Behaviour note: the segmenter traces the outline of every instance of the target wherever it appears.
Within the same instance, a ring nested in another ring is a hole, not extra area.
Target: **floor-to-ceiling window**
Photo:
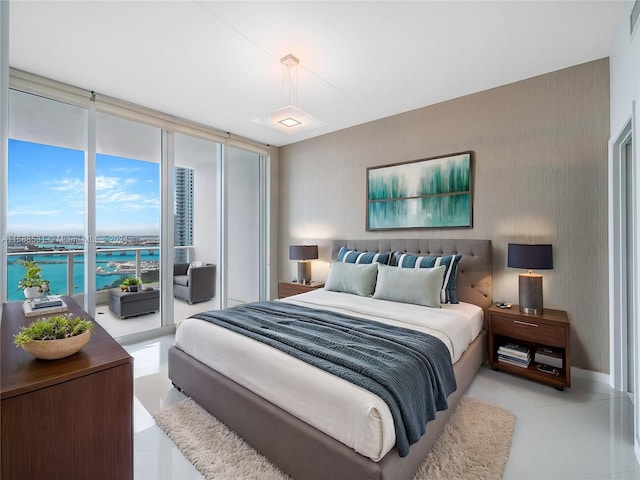
[[[82,295],[84,272],[82,264],[84,244],[84,204],[85,200],[84,171],[87,140],[87,109],[14,90],[10,90],[9,99],[9,135],[7,228],[6,232],[7,250],[7,300],[20,300],[24,298],[22,290],[18,288],[18,282],[25,274],[24,261],[33,261],[41,268],[43,279],[47,281],[52,294]]]
[[[219,230],[218,210],[219,192],[217,187],[219,162],[221,145],[216,142],[182,134],[175,134],[174,175],[174,217],[175,261],[179,263],[187,263],[196,262],[218,266],[219,244],[218,240]],[[179,322],[197,311],[218,309],[220,304],[219,291],[219,269],[217,268],[211,272],[213,284],[212,298],[190,305],[182,299],[174,299],[174,320]]]
[[[53,294],[71,294],[101,321],[108,313],[108,291],[118,288],[123,275],[136,274],[147,284],[161,291],[160,312],[150,327],[170,327],[186,315],[174,309],[172,270],[174,261],[216,263],[215,288],[212,301],[194,306],[202,310],[265,298],[268,255],[265,247],[268,207],[265,162],[269,148],[219,131],[27,73],[12,70],[9,114],[10,124],[9,198],[4,232],[10,251],[0,261],[8,267],[19,255],[36,255]],[[15,285],[21,272],[12,268],[5,278],[7,289],[2,293],[11,300],[23,298]],[[142,318],[115,321],[120,325],[131,325]]]
[[[95,213],[96,235],[96,277],[97,303],[104,304],[108,302],[108,290],[119,287],[125,278],[132,276],[140,278],[144,285],[160,290],[160,192],[161,129],[111,115],[100,112],[96,113],[96,192]],[[122,320],[113,315],[105,315],[99,317],[118,336],[146,330],[160,326],[161,314]],[[159,312],[161,302],[158,298]]]

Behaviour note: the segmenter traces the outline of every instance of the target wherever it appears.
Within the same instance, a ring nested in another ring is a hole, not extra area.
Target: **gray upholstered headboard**
[[[375,252],[398,251],[408,253],[426,255],[447,255],[459,253],[463,255],[458,265],[456,291],[459,300],[477,305],[485,309],[491,306],[492,300],[491,294],[492,278],[492,245],[491,240],[457,239],[370,239],[368,240],[334,240],[332,246],[332,259],[336,258],[341,247],[346,247],[351,250]]]

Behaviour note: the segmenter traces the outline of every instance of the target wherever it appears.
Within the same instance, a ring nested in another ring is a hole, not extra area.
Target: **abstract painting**
[[[472,152],[462,152],[453,154],[425,159],[376,167],[367,168],[367,230],[407,229],[414,228],[472,228]]]

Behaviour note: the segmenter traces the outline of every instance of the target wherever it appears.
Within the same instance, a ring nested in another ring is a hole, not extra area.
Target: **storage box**
[[[546,347],[539,347],[535,354],[534,360],[535,362],[544,364],[558,368],[563,368],[563,358],[561,353],[553,350]]]

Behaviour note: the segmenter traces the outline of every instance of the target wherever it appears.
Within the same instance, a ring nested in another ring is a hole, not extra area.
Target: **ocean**
[[[132,273],[122,273],[116,271],[117,265],[123,263],[135,263],[135,251],[131,250],[120,252],[98,252],[96,256],[96,268],[102,274],[96,274],[96,290],[120,286],[121,281]],[[33,259],[42,268],[41,277],[49,282],[51,294],[71,294],[67,289],[67,254],[45,254],[33,255]],[[25,274],[25,268],[19,261],[20,256],[9,255],[8,260],[8,274],[7,293],[9,301],[20,300],[24,299],[24,295],[18,284]],[[84,289],[84,254],[77,254],[73,256],[74,262],[73,283],[74,289],[73,294],[83,293]],[[157,271],[159,263],[159,252],[157,248],[141,250],[141,262],[149,275],[153,276],[153,270]],[[25,255],[32,255],[32,251]]]

